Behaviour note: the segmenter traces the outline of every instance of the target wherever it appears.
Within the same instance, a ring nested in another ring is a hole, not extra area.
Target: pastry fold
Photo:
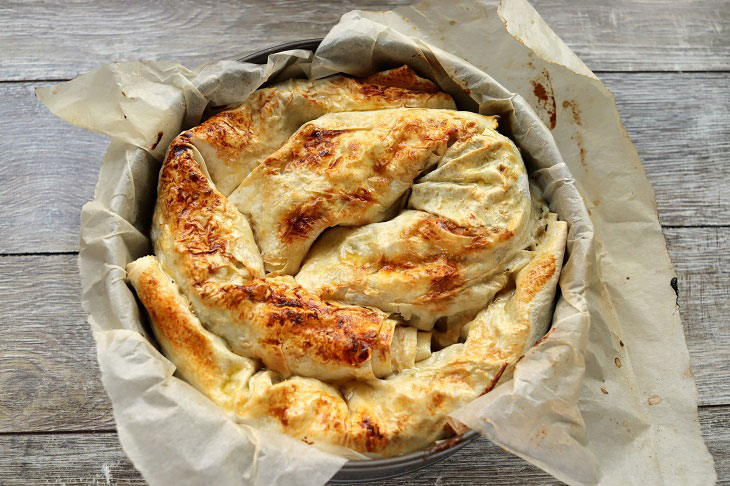
[[[447,435],[448,413],[492,389],[548,329],[567,236],[567,225],[548,211],[537,186],[531,186],[518,148],[497,130],[497,118],[456,110],[452,99],[406,66],[359,79],[339,75],[315,81],[293,80],[256,91],[240,106],[218,114],[173,139],[161,168],[151,234],[155,253],[127,265],[128,278],[150,317],[152,328],[163,352],[177,366],[177,374],[247,424],[283,432],[309,443],[320,442],[374,455],[390,456],[420,449]]]
[[[397,322],[380,310],[325,301],[301,287],[294,279],[288,276],[265,278],[259,253],[247,221],[214,186],[208,177],[204,162],[189,141],[188,134],[184,133],[172,142],[161,171],[152,231],[155,252],[163,266],[190,301],[195,313],[207,329],[226,340],[232,350],[242,356],[260,359],[270,369],[287,376],[294,374],[327,380],[370,379],[387,375],[407,361],[391,354],[391,343]]]
[[[439,318],[483,308],[504,284],[506,272],[518,265],[521,258],[519,252],[532,244],[530,190],[525,168],[518,150],[510,140],[496,132],[493,119],[469,113],[440,110],[415,110],[434,114],[454,137],[439,159],[435,168],[416,180],[408,201],[408,209],[388,221],[354,228],[337,228],[327,231],[311,249],[296,278],[301,285],[324,298],[359,305],[374,306],[388,312],[398,313],[413,326],[429,331]],[[430,116],[420,112],[416,117],[423,119]],[[475,123],[473,130],[460,129]]]
[[[217,114],[191,130],[191,143],[195,145],[206,160],[213,180],[224,195],[228,196],[257,165],[285,143],[290,136],[306,122],[330,112],[377,110],[397,107],[456,108],[451,96],[442,92],[430,81],[419,77],[407,65],[360,79],[339,75],[313,81],[298,79],[293,79],[268,88],[259,89],[237,107]]]
[[[361,226],[392,217],[401,207],[397,204],[413,185],[410,205],[436,214],[443,213],[452,221],[464,224],[484,223],[508,225],[489,216],[476,217],[486,211],[494,215],[500,210],[514,210],[505,203],[497,207],[498,191],[485,189],[487,184],[510,183],[521,175],[514,170],[522,165],[520,156],[508,157],[514,147],[494,131],[497,119],[472,113],[447,110],[406,108],[363,112],[330,113],[305,124],[278,150],[256,167],[230,196],[230,200],[250,221],[267,271],[279,274],[295,274],[311,245],[324,230],[333,226]],[[504,162],[503,169],[515,172],[503,176],[490,174],[488,179],[479,173],[467,179],[459,172],[466,166],[484,165],[497,160]],[[414,186],[413,180],[435,167],[438,163],[438,168]],[[460,199],[458,207],[447,206],[452,192]],[[512,197],[518,198],[524,195],[514,190]],[[465,196],[464,189],[471,190],[470,196]],[[382,256],[374,252],[373,259]]]
[[[383,456],[390,456],[420,449],[447,435],[448,413],[491,390],[536,340],[546,332],[550,321],[550,312],[563,258],[568,225],[549,215],[546,230],[540,237],[529,263],[510,275],[510,284],[498,294],[494,301],[463,328],[465,340],[437,352],[413,366],[385,379],[351,383],[339,389],[320,380],[298,376],[285,379],[275,371],[256,371],[255,361],[238,356],[202,326],[191,310],[188,303],[154,257],[145,257],[128,265],[129,279],[150,314],[154,331],[164,352],[176,366],[180,375],[222,407],[235,413],[240,420],[251,425],[280,431],[310,443],[321,442],[347,447],[360,452]]]

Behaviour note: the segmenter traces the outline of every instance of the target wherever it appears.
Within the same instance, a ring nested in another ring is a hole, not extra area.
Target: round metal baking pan
[[[348,461],[331,480],[332,483],[353,483],[383,480],[410,473],[440,461],[452,455],[479,436],[476,432],[469,430],[422,451],[416,452],[393,458],[357,461]],[[323,38],[315,38],[281,44],[257,51],[239,59],[239,61],[260,64],[266,64],[269,55],[279,52],[295,49],[303,49],[315,51],[321,42]]]

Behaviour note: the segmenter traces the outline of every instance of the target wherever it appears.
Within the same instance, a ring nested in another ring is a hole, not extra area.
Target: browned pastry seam
[[[449,95],[442,93],[431,81],[418,77],[408,65],[363,79],[340,75],[313,81],[305,80],[291,80],[273,87],[257,90],[239,106],[213,116],[190,131],[192,143],[200,150],[208,163],[213,179],[227,197],[254,167],[277,149],[304,123],[327,113],[336,111],[375,110],[399,107],[455,108],[455,104]]]
[[[260,270],[252,269],[233,255],[230,248],[231,235],[240,228],[242,221],[237,211],[210,183],[195,158],[185,133],[172,142],[160,176],[158,205],[154,216],[157,254],[191,301],[202,321],[216,331],[215,320],[204,318],[214,310],[224,314],[223,320],[229,327],[228,332],[215,332],[228,340],[234,350],[241,355],[260,359],[271,369],[286,375],[295,374],[333,380],[352,378],[374,378],[373,355],[388,355],[395,323],[380,312],[364,308],[325,302],[305,290],[291,278],[262,278]],[[232,283],[221,282],[219,275],[221,269],[234,273],[239,281]]]

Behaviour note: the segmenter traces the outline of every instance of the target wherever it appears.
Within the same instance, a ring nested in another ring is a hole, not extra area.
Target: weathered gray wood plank
[[[341,2],[315,2],[298,0],[270,1],[255,0],[249,2],[198,0],[152,2],[137,0],[131,2],[97,1],[74,1],[56,5],[43,1],[5,3],[0,18],[0,45],[8,46],[0,56],[0,80],[53,79],[70,78],[104,63],[146,59],[181,62],[190,68],[212,59],[232,58],[282,42],[323,36],[343,14],[356,8],[379,9],[412,3],[407,0],[348,0]]]
[[[105,430],[114,428],[110,405],[99,380],[93,341],[78,300],[79,282],[75,255],[4,256],[0,260],[0,308],[5,310],[2,317],[3,343],[0,347],[0,427],[0,433],[56,431]],[[730,405],[730,369],[726,364],[730,349],[730,277],[725,270],[730,266],[730,228],[672,228],[666,230],[670,253],[679,274],[679,301],[702,405]]]
[[[102,429],[114,429],[110,403],[100,381],[93,340],[78,298],[80,287],[75,255],[58,255],[50,257],[0,257],[0,301],[2,338],[0,342],[0,432]]]
[[[0,483],[7,486],[47,481],[51,483],[60,482],[67,485],[82,484],[146,484],[122,450],[115,433],[97,434],[75,434],[0,436],[0,450],[6,451],[0,456]],[[380,482],[381,485],[481,484],[488,479],[488,484],[500,485],[515,484],[561,484],[539,469],[504,451],[483,439],[479,439],[449,459],[424,470],[388,481]]]
[[[0,45],[6,46],[0,53],[0,80],[56,79],[73,77],[102,63],[143,59],[177,61],[192,67],[206,60],[233,57],[281,42],[323,36],[342,14],[355,8],[368,9],[391,8],[413,2],[406,0],[348,0],[341,2],[315,2],[303,0],[275,1],[254,0],[248,2],[187,0],[175,2],[117,2],[104,1],[45,2],[4,2],[0,10]],[[590,0],[535,0],[535,7],[564,41],[594,70],[730,70],[730,2],[706,0],[676,2],[664,0],[594,2]]]
[[[730,62],[730,3],[726,0],[641,0],[612,0],[599,2],[566,0],[535,0],[530,2],[552,28],[573,51],[594,71],[680,71],[703,70],[711,71],[728,70]]]
[[[730,272],[730,228],[665,228],[664,232],[667,240],[669,252],[678,276],[679,304],[692,364],[691,368],[695,376],[701,404],[730,404],[730,367],[727,362],[730,355]]]
[[[125,455],[118,441],[116,432],[95,434],[52,434],[10,435],[0,436],[0,485],[51,484],[78,485],[147,484]]]
[[[661,223],[668,225],[730,225],[730,198],[726,197],[725,181],[730,180],[730,165],[725,160],[730,147],[730,77],[730,73],[654,73],[632,74],[603,74],[608,86],[616,95],[623,120],[643,159],[649,176],[655,188]],[[46,86],[50,83],[0,83],[0,121],[12,143],[6,145],[4,155],[4,182],[0,187],[0,205],[4,212],[0,222],[0,253],[78,251],[79,212],[83,203],[92,197],[99,164],[107,143],[105,138],[71,126],[51,115],[32,95],[32,86]]]
[[[730,166],[727,162],[727,155],[730,149],[730,89],[730,73],[674,73],[670,74],[640,73],[625,74],[609,73],[600,76],[615,95],[619,112],[629,135],[637,148],[655,192],[660,222],[664,225],[730,225],[730,199],[725,181],[730,180]]]
[[[85,484],[145,484],[144,480],[123,453],[115,433],[100,433],[96,434],[41,434],[0,436],[0,484],[7,485],[59,483],[68,485]],[[485,440],[480,438],[450,458],[428,468],[398,478],[378,483],[387,486],[425,485],[464,485],[487,484],[491,485],[550,484],[562,484],[537,468]],[[718,477],[721,481],[730,478],[730,407],[700,408],[700,420],[706,442],[715,459]]]
[[[33,95],[32,86],[47,86],[48,83],[0,84],[0,122],[7,136],[2,162],[3,182],[0,186],[0,207],[4,208],[0,222],[0,253],[78,251],[80,210],[84,202],[92,198],[101,158],[108,144],[107,138],[73,126],[53,116]]]

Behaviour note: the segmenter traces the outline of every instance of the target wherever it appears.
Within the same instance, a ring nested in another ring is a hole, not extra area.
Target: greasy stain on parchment
[[[549,72],[543,68],[540,74],[530,81],[533,89],[533,94],[537,99],[537,111],[542,120],[551,130],[555,128],[557,121],[557,111],[555,98],[551,78]]]
[[[585,142],[581,131],[582,123],[581,110],[576,100],[564,100],[561,105],[566,111],[569,110],[572,117],[572,119],[576,126],[575,133],[571,138],[575,141],[579,152],[580,162],[583,167],[587,170]]]

